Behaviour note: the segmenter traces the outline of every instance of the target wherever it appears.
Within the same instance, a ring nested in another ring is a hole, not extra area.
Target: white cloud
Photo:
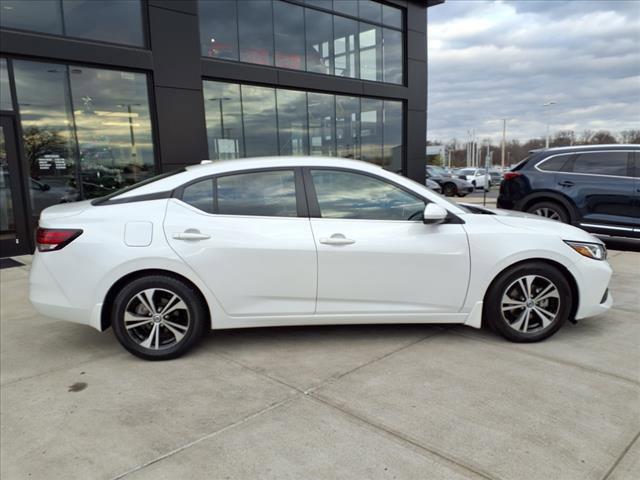
[[[465,137],[467,130],[474,128],[480,138],[491,137],[496,141],[501,134],[501,118],[509,118],[508,137],[524,140],[544,135],[546,127],[545,113],[541,103],[551,100],[556,101],[549,113],[552,131],[573,128],[577,133],[589,129],[605,129],[614,132],[640,127],[640,1],[530,1],[449,0],[444,4],[428,9],[429,74],[428,137],[431,141]]]

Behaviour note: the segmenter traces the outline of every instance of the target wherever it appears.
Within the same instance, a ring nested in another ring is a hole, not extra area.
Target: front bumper
[[[576,265],[581,277],[578,282],[579,298],[579,302],[575,317],[577,319],[582,319],[605,313],[613,306],[613,298],[611,294],[608,290],[609,283],[613,272],[608,262],[585,258],[576,263]]]

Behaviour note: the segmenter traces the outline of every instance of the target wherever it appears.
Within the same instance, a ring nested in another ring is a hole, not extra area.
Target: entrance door
[[[5,257],[30,253],[26,211],[24,203],[24,195],[22,182],[19,173],[19,164],[14,124],[11,116],[0,116],[0,257]]]

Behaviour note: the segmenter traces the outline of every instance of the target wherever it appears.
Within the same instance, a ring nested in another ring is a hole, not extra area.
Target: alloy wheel
[[[182,341],[189,329],[191,320],[187,305],[181,297],[170,290],[158,288],[152,288],[143,290],[132,296],[127,305],[124,312],[124,325],[128,335],[134,342],[142,347],[153,350],[163,350],[174,346]]]
[[[555,210],[551,208],[545,207],[535,209],[533,213],[539,216],[547,218],[552,220],[561,221],[561,217],[559,213]]]
[[[521,333],[533,333],[545,329],[557,319],[561,304],[560,294],[557,286],[547,278],[539,275],[525,275],[512,282],[504,291],[501,302],[501,313],[508,326]]]

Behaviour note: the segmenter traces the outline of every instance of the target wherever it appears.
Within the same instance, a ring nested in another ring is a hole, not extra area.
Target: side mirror
[[[433,225],[440,224],[445,222],[448,215],[448,211],[439,205],[432,203],[428,203],[425,208],[423,214],[423,223]]]

